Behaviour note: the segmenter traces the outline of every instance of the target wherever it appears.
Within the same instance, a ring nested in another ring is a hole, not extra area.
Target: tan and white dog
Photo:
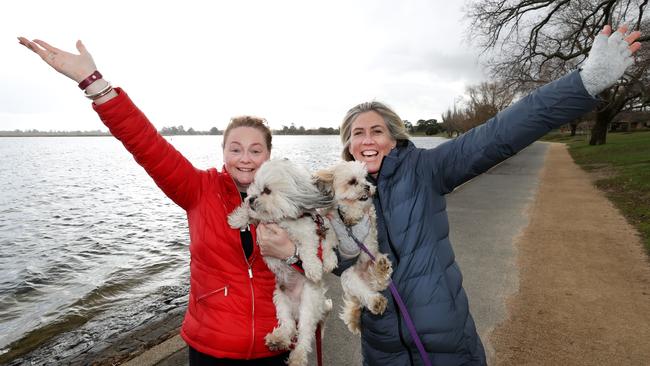
[[[387,255],[380,253],[377,240],[376,214],[372,199],[375,192],[375,186],[366,179],[367,171],[363,163],[355,161],[341,162],[328,169],[318,171],[315,175],[321,190],[335,198],[333,208],[328,215],[339,215],[346,226],[352,226],[358,224],[367,214],[370,225],[370,231],[364,242],[370,253],[377,259],[373,262],[369,255],[362,250],[355,264],[341,273],[341,281],[344,294],[344,306],[340,316],[352,333],[360,335],[360,318],[362,307],[366,307],[374,314],[381,314],[386,310],[387,300],[380,292],[387,288],[391,278],[392,270],[392,265]]]
[[[231,227],[242,228],[249,224],[266,223],[275,223],[284,229],[297,247],[304,271],[304,275],[293,269],[281,259],[270,257],[264,257],[264,261],[276,277],[276,287],[274,291],[274,302],[278,319],[278,326],[265,337],[267,346],[273,350],[288,350],[297,334],[297,339],[288,361],[289,366],[301,366],[306,365],[318,324],[323,322],[332,307],[332,301],[325,296],[326,289],[322,280],[323,274],[332,271],[337,265],[337,257],[333,250],[337,242],[336,237],[327,220],[318,219],[317,209],[332,206],[331,198],[319,191],[315,184],[312,176],[306,169],[285,159],[269,160],[261,166],[247,192],[247,196],[243,204],[230,214],[228,220]],[[318,245],[322,244],[322,262],[318,255]]]

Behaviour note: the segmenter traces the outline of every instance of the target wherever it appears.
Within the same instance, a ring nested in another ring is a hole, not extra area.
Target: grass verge
[[[575,162],[588,172],[596,173],[599,178],[595,181],[595,185],[606,193],[607,197],[614,203],[628,220],[641,233],[646,252],[650,257],[650,131],[629,133],[608,133],[606,145],[590,146],[588,142],[589,136],[585,135],[571,137],[566,134],[550,134],[543,140],[566,143],[569,147],[569,151]]]

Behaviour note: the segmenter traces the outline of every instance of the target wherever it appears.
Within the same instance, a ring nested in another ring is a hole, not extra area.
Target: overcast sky
[[[67,51],[75,51],[75,41],[80,38],[93,56],[102,74],[115,85],[123,87],[157,127],[182,125],[205,131],[214,126],[222,130],[233,115],[250,114],[266,118],[274,129],[293,123],[307,127],[337,127],[346,111],[355,104],[374,99],[389,103],[404,120],[438,118],[469,85],[484,80],[476,53],[465,40],[467,24],[462,20],[462,1],[417,0],[413,1],[218,1],[81,1],[21,0],[3,1],[0,7],[0,53],[3,67],[0,71],[0,130],[26,129],[53,130],[106,130],[74,82],[52,70],[34,54],[18,44],[16,37],[39,38]]]

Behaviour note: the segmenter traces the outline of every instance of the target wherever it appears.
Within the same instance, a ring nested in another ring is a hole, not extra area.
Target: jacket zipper
[[[398,333],[401,345],[407,350],[410,365],[413,366],[414,364],[413,358],[412,351],[405,341],[404,336],[402,330],[402,315],[398,305],[395,299],[391,293],[391,298],[393,299],[393,303],[397,318],[398,328]],[[389,247],[397,263],[396,263],[395,267],[399,266],[399,258],[389,233],[384,214],[384,208],[379,193],[377,193],[377,198],[381,211],[381,220],[385,228],[386,237],[388,242]],[[379,183],[377,179],[377,186],[379,186]]]
[[[253,273],[251,264],[254,258],[254,254],[251,255],[251,261],[249,262],[244,253],[245,260],[248,267],[249,283],[251,292],[252,310],[252,332],[251,343],[247,357],[247,360],[251,358],[254,349],[255,335],[255,295],[253,283]],[[242,251],[243,253],[243,246]]]
[[[244,250],[243,245],[240,239],[240,247],[247,267],[249,279],[249,284],[251,292],[252,310],[251,316],[252,324],[251,335],[252,333],[251,342],[246,359],[251,359],[254,348],[255,340],[255,295],[253,283],[253,278],[252,263],[255,258],[255,244],[253,240],[253,252],[249,261]],[[237,192],[240,199],[240,206],[243,201],[241,197],[241,193]],[[233,177],[229,175],[233,183],[236,187]],[[250,225],[248,225],[248,229],[250,230]],[[252,230],[251,232],[251,239],[252,237]]]

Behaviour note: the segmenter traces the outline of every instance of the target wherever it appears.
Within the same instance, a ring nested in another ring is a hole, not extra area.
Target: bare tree
[[[470,34],[482,49],[487,59],[486,63],[492,76],[503,81],[505,86],[519,92],[526,92],[540,85],[555,79],[580,66],[587,56],[594,38],[606,24],[611,24],[615,30],[621,23],[642,31],[642,36],[638,41],[645,44],[650,40],[650,20],[643,14],[649,0],[478,0],[466,4],[466,14],[471,21]],[[650,56],[646,45],[636,55],[637,61],[617,84],[601,93],[599,97],[603,99],[602,105],[596,110],[590,145],[605,144],[608,125],[616,114],[623,110],[649,105],[650,97],[648,88]]]
[[[468,129],[483,123],[511,104],[515,96],[514,92],[507,88],[501,83],[493,83],[483,82],[477,85],[470,86],[466,88],[466,94],[468,98],[465,114],[469,124]]]
[[[454,105],[453,109],[449,109],[445,112],[444,112],[442,116],[443,126],[445,130],[448,137],[454,137],[454,134],[458,135],[462,132],[462,122],[463,118],[462,113],[458,111],[456,105]]]
[[[466,101],[463,107],[459,109],[455,102],[453,110],[449,109],[442,116],[444,124],[451,138],[450,132],[463,133],[483,123],[511,104],[515,96],[513,92],[500,83],[493,83],[483,82],[479,84],[466,87]]]

